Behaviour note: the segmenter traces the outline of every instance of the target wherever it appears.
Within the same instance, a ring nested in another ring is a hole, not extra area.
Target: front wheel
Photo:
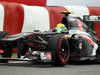
[[[52,66],[63,66],[68,62],[69,56],[69,46],[67,38],[63,37],[65,36],[61,34],[56,35],[52,36],[49,40],[49,45],[47,46],[49,46],[48,50],[49,48],[52,52]]]
[[[11,58],[12,54],[12,48],[10,46],[8,47],[3,48],[4,53],[2,53],[0,54],[0,58],[7,58]],[[1,63],[6,63],[10,60],[6,59],[1,59],[0,62]]]

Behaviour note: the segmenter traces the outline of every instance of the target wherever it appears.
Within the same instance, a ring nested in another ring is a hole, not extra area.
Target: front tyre
[[[0,58],[7,58],[11,58],[12,54],[12,48],[9,46],[8,46],[4,48],[3,47],[4,53],[0,54]],[[6,59],[1,59],[0,62],[1,63],[6,63],[10,60]]]
[[[53,35],[49,40],[49,46],[48,50],[49,48],[52,52],[52,66],[63,66],[68,62],[69,56],[69,49],[68,42],[67,38],[63,37],[65,36],[61,34],[56,34],[58,35]]]

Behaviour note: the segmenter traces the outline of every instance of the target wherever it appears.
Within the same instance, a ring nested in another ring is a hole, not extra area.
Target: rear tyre
[[[63,65],[67,64],[69,57],[69,51],[68,40],[63,36],[65,35],[59,34],[55,35],[53,35],[49,40],[49,42],[48,49],[52,51],[52,64],[51,62],[52,66],[65,66]]]

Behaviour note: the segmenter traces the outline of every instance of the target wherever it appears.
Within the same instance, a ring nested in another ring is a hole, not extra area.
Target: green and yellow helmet
[[[53,31],[56,32],[60,32],[68,30],[67,29],[65,25],[61,23],[57,24],[57,25]]]

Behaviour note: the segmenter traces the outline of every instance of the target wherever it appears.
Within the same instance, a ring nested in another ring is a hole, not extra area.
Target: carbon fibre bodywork
[[[8,36],[5,34],[3,37],[1,34],[5,32],[0,33],[1,36],[0,43],[0,48],[4,51],[1,54],[0,60],[4,60],[3,63],[6,60],[27,60],[25,59],[26,57],[29,61],[40,62],[51,62],[53,66],[63,66],[69,61],[78,61],[91,60],[95,60],[99,58],[100,58],[100,52],[99,43],[98,45],[99,40],[96,38],[96,34],[95,37],[92,37],[91,32],[87,32],[88,28],[87,30],[86,24],[79,18],[75,17],[67,17],[65,16],[62,21],[63,25],[64,23],[65,25],[68,30],[60,32],[47,31],[45,32],[26,32],[12,35]],[[14,48],[17,48],[17,57],[18,58],[14,59],[11,58],[13,51]]]

